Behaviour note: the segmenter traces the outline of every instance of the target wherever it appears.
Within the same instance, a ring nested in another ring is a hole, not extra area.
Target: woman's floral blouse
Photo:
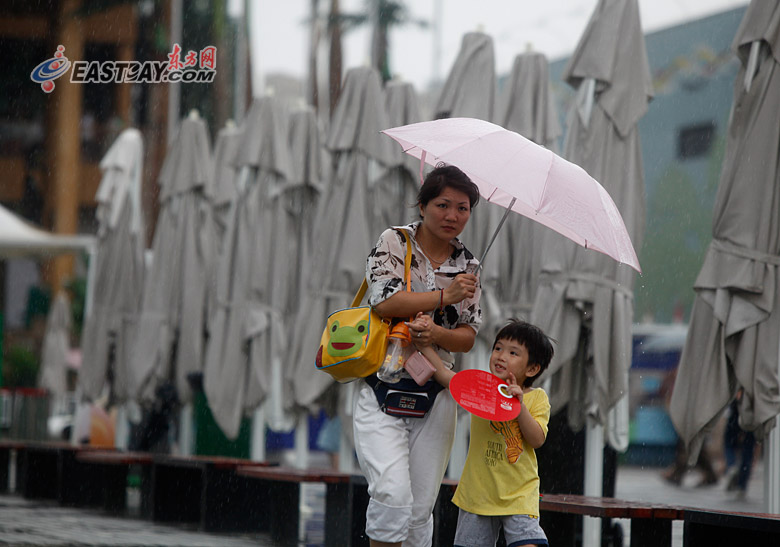
[[[368,304],[374,307],[398,292],[406,289],[404,279],[404,260],[406,253],[406,238],[397,231],[402,230],[412,235],[411,288],[412,292],[437,291],[448,287],[458,273],[475,273],[479,277],[477,270],[479,262],[463,244],[456,238],[450,242],[456,248],[440,267],[435,269],[416,242],[415,235],[421,223],[419,221],[408,225],[387,229],[381,235],[376,245],[367,256],[366,277],[369,285],[368,292]],[[451,329],[462,324],[470,325],[477,333],[482,322],[482,312],[480,304],[481,287],[478,280],[477,289],[474,296],[457,304],[445,306],[443,310],[437,309],[428,314],[433,317],[435,324]],[[439,347],[439,352],[443,360],[452,364],[452,355]]]

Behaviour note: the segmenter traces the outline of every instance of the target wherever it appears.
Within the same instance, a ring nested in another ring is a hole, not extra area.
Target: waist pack
[[[413,379],[404,378],[393,384],[388,384],[378,379],[375,374],[365,378],[366,382],[372,387],[378,403],[381,410],[390,416],[406,418],[423,418],[432,407],[438,393],[443,390],[443,386],[434,380],[430,380],[422,386],[418,385]]]
[[[338,382],[345,383],[374,374],[382,364],[387,350],[390,321],[381,318],[370,306],[359,306],[367,290],[367,281],[364,279],[352,303],[351,307],[335,311],[328,316],[315,361],[316,368],[331,375]],[[399,230],[406,238],[406,255],[404,269],[407,290],[410,290],[411,244],[410,237],[403,231]]]

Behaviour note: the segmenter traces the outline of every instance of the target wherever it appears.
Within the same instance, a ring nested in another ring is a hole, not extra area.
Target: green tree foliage
[[[372,61],[382,77],[383,81],[389,81],[393,76],[390,64],[390,42],[389,33],[394,28],[412,24],[424,28],[428,26],[427,21],[413,17],[404,2],[393,0],[366,0],[364,9],[361,13],[349,14],[340,14],[341,24],[346,31],[364,25],[372,25],[373,38],[372,40],[375,50],[372,54]]]
[[[680,162],[673,164],[654,186],[654,191],[648,196],[647,227],[640,259],[643,269],[643,275],[637,278],[635,293],[635,319],[639,321],[648,316],[657,322],[671,322],[676,312],[681,311],[687,321],[695,295],[693,284],[698,274],[711,238],[711,219],[723,155],[723,139],[718,139],[713,146],[705,179],[697,183]]]
[[[39,361],[34,352],[27,348],[20,345],[9,347],[5,357],[3,368],[3,379],[2,386],[8,388],[31,388],[36,387],[39,365]]]

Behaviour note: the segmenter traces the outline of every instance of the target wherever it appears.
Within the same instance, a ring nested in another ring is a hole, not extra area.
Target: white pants
[[[367,479],[370,499],[366,515],[366,535],[376,541],[392,543],[403,541],[403,547],[428,547],[432,545],[433,522],[432,513],[449,458],[454,438],[456,423],[456,404],[447,389],[439,392],[432,408],[424,418],[400,418],[389,416],[380,410],[372,388],[361,379],[354,402],[353,425],[356,452],[360,466]]]

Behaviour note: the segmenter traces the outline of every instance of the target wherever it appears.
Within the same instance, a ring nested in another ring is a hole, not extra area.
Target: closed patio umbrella
[[[315,110],[303,105],[289,114],[289,131],[288,135],[290,168],[287,178],[270,197],[270,217],[275,235],[274,242],[269,242],[273,250],[272,284],[268,287],[271,304],[279,324],[272,325],[280,336],[271,338],[275,343],[264,365],[264,390],[266,394],[265,419],[270,428],[277,431],[292,429],[294,420],[298,417],[292,395],[292,387],[289,375],[291,349],[301,344],[299,332],[295,325],[310,274],[317,269],[312,264],[315,234],[315,215],[322,192],[322,150]]]
[[[463,36],[460,49],[437,101],[434,114],[435,119],[455,117],[468,117],[492,121],[495,102],[495,56],[492,38],[483,32],[470,32]]]
[[[291,257],[291,263],[286,273],[289,279],[288,292],[285,298],[284,313],[291,325],[295,322],[294,316],[299,309],[304,296],[308,280],[307,274],[311,272],[311,260],[314,249],[315,226],[314,217],[324,189],[322,153],[322,141],[317,123],[316,114],[312,108],[306,107],[293,111],[290,116],[290,150],[291,166],[289,182],[285,187],[283,199],[281,203],[289,216],[289,228],[290,232],[288,253]],[[300,343],[297,334],[289,332],[290,345]]]
[[[89,291],[91,304],[85,320],[81,343],[83,358],[79,376],[79,382],[85,396],[93,400],[100,397],[108,381],[115,398],[122,402],[130,395],[127,377],[135,342],[135,327],[140,307],[144,276],[144,227],[140,197],[143,149],[141,133],[135,129],[126,129],[118,137],[100,163],[103,176],[96,195],[98,228],[95,252],[92,259],[95,263]]]
[[[372,185],[371,195],[375,210],[373,216],[372,232],[378,234],[389,226],[404,225],[418,218],[418,212],[415,206],[417,194],[420,188],[419,173],[419,161],[394,147],[394,161],[383,177]],[[384,102],[389,126],[393,127],[421,121],[417,95],[411,83],[392,81],[386,84],[384,91]]]
[[[234,200],[217,272],[217,306],[209,325],[209,340],[204,375],[204,390],[216,422],[228,438],[237,438],[242,417],[249,411],[257,407],[268,393],[271,380],[269,372],[275,351],[279,351],[284,341],[282,319],[274,308],[274,293],[286,293],[286,280],[274,276],[287,251],[274,221],[272,200],[281,190],[290,172],[287,116],[276,99],[268,96],[254,100],[243,126],[243,137],[235,161],[239,171],[237,195]]]
[[[242,129],[230,121],[226,126],[219,130],[214,144],[213,167],[214,171],[212,200],[214,220],[217,226],[218,254],[222,253],[221,246],[226,233],[230,215],[230,208],[237,193],[237,171],[235,163],[235,159],[242,140]]]
[[[540,53],[527,52],[516,56],[511,74],[505,85],[506,90],[502,97],[497,123],[505,128],[516,132],[554,152],[558,151],[557,140],[561,134],[557,111],[551,94],[547,59]],[[543,230],[538,228],[538,224],[527,218],[519,215],[509,215],[498,236],[495,259],[497,266],[497,294],[502,320],[515,315],[529,320],[533,305],[541,267]]]
[[[141,399],[154,401],[156,388],[169,382],[175,386],[179,401],[190,402],[192,394],[187,376],[203,370],[205,335],[209,294],[213,289],[213,257],[216,253],[216,229],[212,213],[213,169],[207,124],[198,116],[192,115],[182,121],[178,134],[169,150],[159,176],[160,194],[159,198],[160,208],[152,248],[152,262],[145,282],[142,312],[140,316],[132,369],[133,388]]]
[[[398,161],[392,150],[390,140],[380,134],[380,130],[388,127],[384,108],[379,74],[368,66],[348,70],[342,93],[331,123],[325,144],[331,153],[333,160],[325,192],[319,203],[315,226],[314,253],[305,301],[302,305],[306,318],[301,327],[298,349],[290,375],[296,404],[306,407],[315,407],[317,400],[333,382],[329,374],[313,373],[317,346],[328,314],[337,309],[348,306],[364,277],[366,257],[380,235],[372,230],[370,187],[383,176],[385,169]]]
[[[780,383],[778,379],[778,335],[780,327],[780,169],[780,6],[777,2],[752,1],[731,45],[742,64],[735,83],[733,105],[726,143],[725,154],[713,214],[712,239],[694,287],[696,293],[686,341],[680,361],[670,406],[671,418],[682,440],[688,444],[691,456],[698,454],[703,439],[740,388],[744,390],[739,403],[740,426],[761,438],[773,427],[780,408]]]
[[[460,49],[439,96],[435,111],[435,119],[466,117],[492,121],[495,114],[496,78],[495,73],[495,58],[493,40],[489,35],[481,32],[470,32],[463,36]],[[459,238],[470,251],[478,256],[486,249],[504,211],[501,207],[483,201],[474,210],[469,221]],[[483,264],[480,276],[482,291],[483,326],[478,336],[486,343],[493,343],[492,329],[500,320],[500,311],[495,294],[498,273],[497,264],[493,259]],[[473,360],[468,354],[463,356],[457,356],[456,361],[463,359],[475,361],[484,365],[484,359],[475,355]]]
[[[68,390],[67,381],[67,366],[70,349],[71,322],[70,300],[64,292],[60,292],[54,300],[48,314],[41,352],[41,366],[38,387],[45,389],[51,394],[57,397],[65,395]]]
[[[582,428],[586,415],[590,412],[599,424],[606,425],[609,412],[627,392],[631,353],[634,271],[598,253],[587,252],[548,230],[543,255],[539,286],[532,314],[533,321],[558,342],[554,358],[545,376],[551,379],[551,402],[553,414],[569,404],[569,425],[576,431]],[[644,185],[637,123],[647,110],[652,91],[650,73],[636,0],[600,0],[579,43],[564,72],[564,79],[578,91],[578,101],[571,110],[563,156],[582,167],[604,186],[618,207],[635,248],[641,248],[644,231]],[[584,106],[590,99],[594,100],[591,112]]]

